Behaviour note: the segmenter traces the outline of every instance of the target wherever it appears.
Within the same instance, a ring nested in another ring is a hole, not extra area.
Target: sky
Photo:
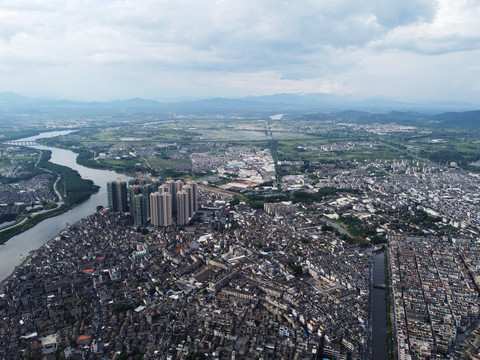
[[[387,98],[402,101],[459,101],[480,104],[480,0],[109,0],[1,0],[0,5],[0,92],[11,91],[33,97],[80,100],[108,100],[138,97],[167,101],[199,98],[257,96],[284,93],[325,93],[356,98]]]

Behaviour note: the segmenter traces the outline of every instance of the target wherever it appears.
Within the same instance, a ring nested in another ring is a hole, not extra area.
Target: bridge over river
[[[18,141],[14,140],[12,141],[5,141],[1,143],[8,145],[21,146],[36,146],[40,145],[36,142],[34,141]]]

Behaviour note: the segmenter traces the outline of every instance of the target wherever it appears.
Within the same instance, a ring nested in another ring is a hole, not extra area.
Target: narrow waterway
[[[63,229],[69,224],[74,223],[96,211],[96,207],[99,205],[107,206],[107,201],[106,182],[119,178],[126,180],[128,177],[112,171],[87,168],[76,163],[76,159],[77,155],[71,151],[49,147],[41,146],[35,146],[34,148],[42,150],[49,150],[53,153],[50,162],[69,167],[79,172],[82,178],[91,180],[100,187],[99,191],[91,196],[88,200],[77,206],[65,213],[45,220],[35,226],[27,231],[13,237],[4,244],[0,246],[0,280],[4,279],[28,256],[30,252],[36,250],[58,234]],[[53,137],[70,133],[71,131],[56,131],[41,134],[36,136],[20,139],[17,141],[34,141],[41,138]]]
[[[387,328],[386,300],[385,299],[386,290],[384,289],[373,288],[372,307],[372,359],[388,359]],[[384,251],[373,254],[373,283],[376,285],[381,285],[385,284]]]

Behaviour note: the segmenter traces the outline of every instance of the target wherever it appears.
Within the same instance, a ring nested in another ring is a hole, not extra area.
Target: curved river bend
[[[80,174],[82,178],[91,180],[100,187],[99,191],[84,202],[65,213],[45,220],[41,222],[34,227],[8,240],[5,244],[0,246],[0,281],[4,279],[12,273],[16,266],[20,265],[30,252],[39,248],[55,236],[69,224],[74,223],[96,211],[98,205],[107,205],[107,198],[106,185],[107,181],[119,178],[125,180],[129,177],[117,173],[113,171],[93,169],[87,168],[76,163],[77,154],[71,151],[43,146],[34,146],[35,149],[48,150],[52,152],[51,162],[57,164],[69,167],[75,170]],[[73,131],[54,131],[27,138],[19,139],[16,141],[33,141],[39,139],[65,135]]]

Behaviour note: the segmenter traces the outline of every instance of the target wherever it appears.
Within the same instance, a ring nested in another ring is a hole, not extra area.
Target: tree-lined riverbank
[[[95,212],[98,205],[107,205],[107,201],[106,182],[117,178],[128,179],[128,177],[111,171],[86,168],[76,163],[77,154],[67,150],[43,146],[37,146],[33,147],[44,152],[51,151],[51,157],[48,163],[69,168],[73,172],[67,171],[71,175],[75,170],[82,179],[92,181],[94,185],[99,186],[98,192],[94,193],[77,205],[66,209],[61,209],[57,212],[47,213],[51,216],[48,218],[39,218],[35,225],[32,222],[32,227],[12,237],[0,247],[0,280],[6,278],[18,265],[22,263],[30,252],[37,249],[54,237],[69,224],[74,223],[83,218]],[[54,132],[44,133],[33,137],[22,139],[18,141],[34,141],[40,138],[63,135],[72,131],[58,131]],[[63,192],[63,182],[59,181],[59,190]],[[68,197],[68,186],[67,188],[67,199]]]

